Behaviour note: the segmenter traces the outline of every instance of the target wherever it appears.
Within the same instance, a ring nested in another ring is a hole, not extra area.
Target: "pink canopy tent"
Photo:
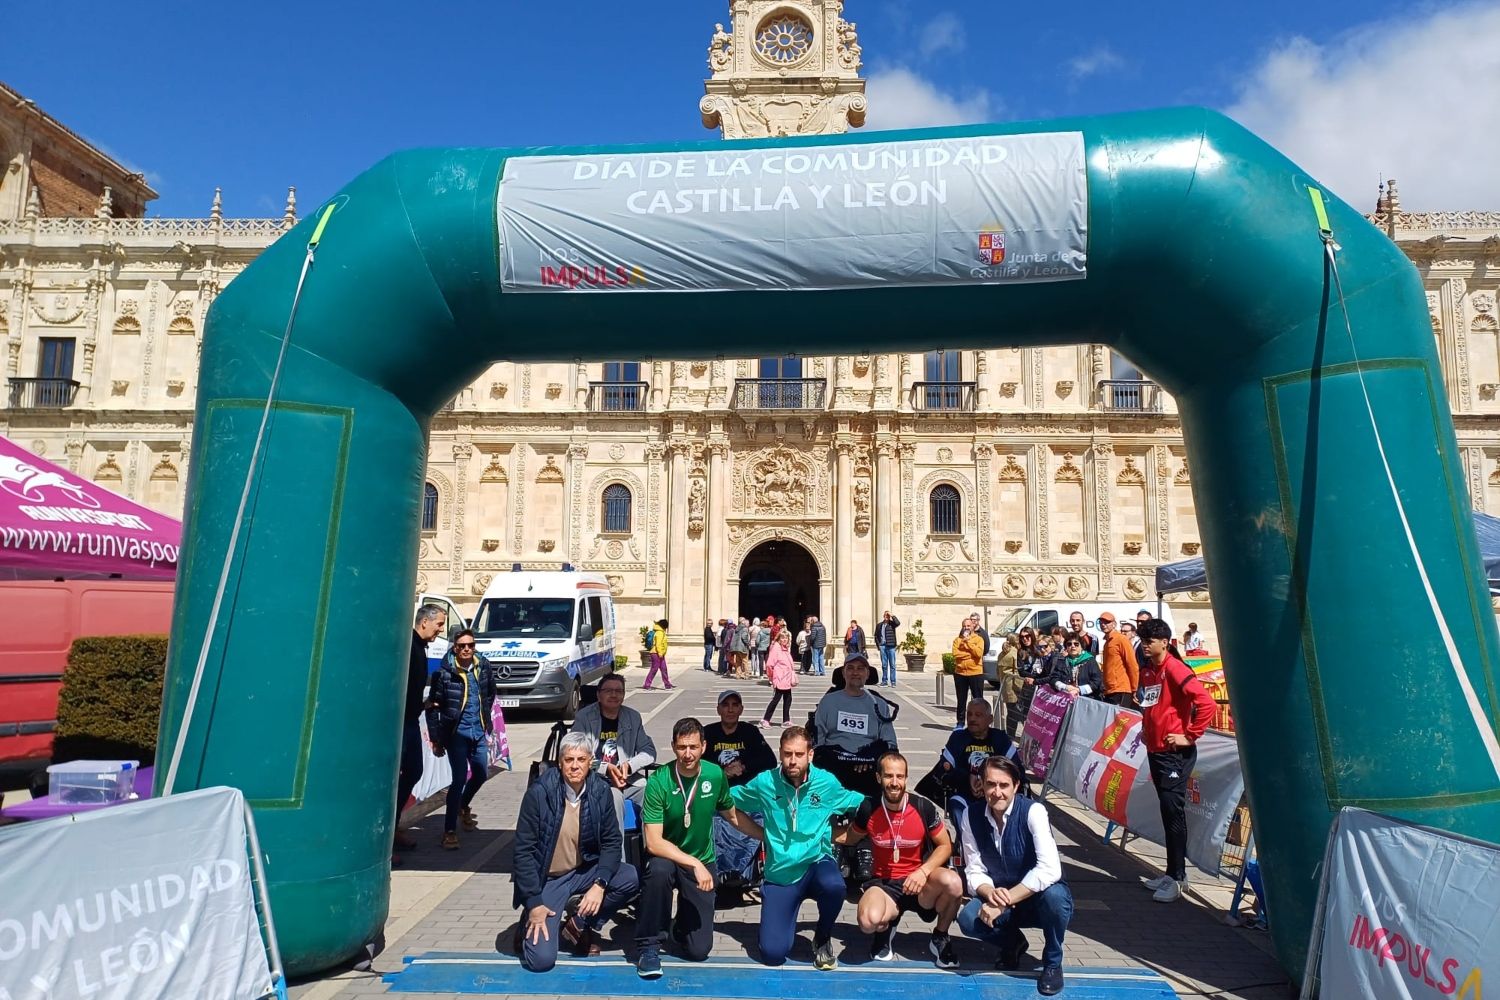
[[[103,577],[167,580],[175,578],[181,535],[181,523],[54,465],[0,436],[0,578]]]

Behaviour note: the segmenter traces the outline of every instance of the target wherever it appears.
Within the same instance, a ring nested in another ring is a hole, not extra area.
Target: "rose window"
[[[781,14],[763,23],[755,39],[756,49],[762,57],[777,65],[789,65],[801,59],[811,50],[813,43],[812,27],[802,18],[788,14]]]

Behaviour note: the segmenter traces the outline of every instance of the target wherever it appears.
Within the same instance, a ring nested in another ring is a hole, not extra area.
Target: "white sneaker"
[[[1170,882],[1175,881],[1169,876],[1163,875],[1152,878],[1140,880],[1145,888],[1153,893],[1166,887]]]
[[[1167,884],[1156,890],[1153,894],[1153,900],[1160,903],[1171,903],[1180,899],[1183,894],[1183,884],[1174,879],[1169,879]]]

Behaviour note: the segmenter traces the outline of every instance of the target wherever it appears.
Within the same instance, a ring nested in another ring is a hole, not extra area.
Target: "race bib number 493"
[[[860,735],[868,735],[868,718],[865,714],[838,712],[837,729],[842,732]]]

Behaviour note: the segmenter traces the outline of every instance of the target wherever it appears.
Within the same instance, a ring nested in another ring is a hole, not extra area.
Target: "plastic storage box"
[[[128,800],[133,793],[135,773],[139,762],[134,760],[123,761],[79,760],[48,766],[49,795],[54,802],[77,804],[106,804]]]

